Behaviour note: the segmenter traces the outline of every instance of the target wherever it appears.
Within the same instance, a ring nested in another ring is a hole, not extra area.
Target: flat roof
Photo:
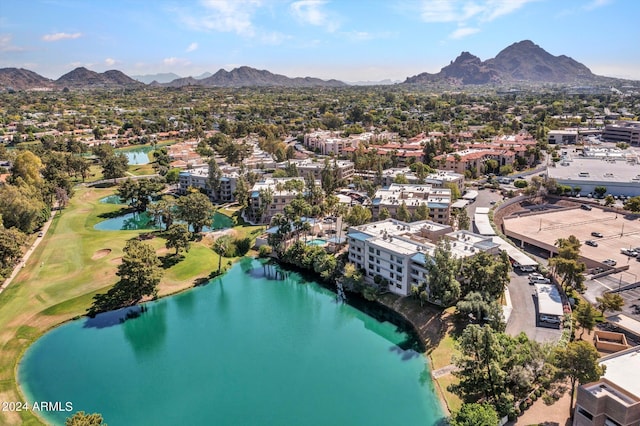
[[[547,284],[535,284],[535,288],[538,299],[538,303],[539,313],[558,316],[563,316],[564,313],[563,308],[562,300],[559,292],[555,285]]]
[[[477,214],[488,214],[490,210],[490,208],[488,207],[476,207],[475,212]]]
[[[498,236],[493,236],[492,241],[500,246],[500,249],[506,251],[509,257],[513,260],[520,265],[525,266],[537,266],[538,263],[505,240]]]
[[[483,235],[492,236],[496,235],[496,234],[490,222],[488,214],[482,214],[476,213],[474,216],[474,222],[479,234]]]
[[[573,157],[570,161],[559,161],[556,166],[547,168],[547,173],[550,178],[575,181],[577,186],[582,182],[634,182],[640,184],[640,163],[632,162],[621,159],[617,160],[602,158],[593,158]]]
[[[466,207],[469,203],[469,201],[468,200],[460,199],[450,205],[453,208],[462,208]]]
[[[601,359],[601,364],[606,366],[604,377],[611,382],[622,388],[626,391],[640,398],[640,347],[635,347],[627,350],[606,356]]]

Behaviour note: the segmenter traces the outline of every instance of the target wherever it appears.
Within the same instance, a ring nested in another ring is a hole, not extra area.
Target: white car
[[[531,285],[532,284],[550,284],[550,280],[548,278],[542,277],[530,277],[529,281]]]
[[[556,316],[542,315],[540,317],[540,321],[545,322],[552,324],[558,324],[560,323],[560,319]]]

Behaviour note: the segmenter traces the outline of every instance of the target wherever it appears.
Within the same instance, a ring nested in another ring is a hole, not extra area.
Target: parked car
[[[594,247],[598,247],[598,243],[596,241],[592,240],[586,240],[585,243],[586,245]]]
[[[545,322],[552,324],[558,324],[560,323],[560,319],[556,316],[548,315],[541,315],[540,317],[540,321]]]
[[[581,207],[584,210],[591,211],[592,209],[592,207],[586,204],[581,204],[580,208]]]
[[[533,266],[529,265],[520,265],[520,267],[519,267],[522,272],[534,272],[535,270],[535,268]]]
[[[608,266],[614,267],[618,263],[615,260],[611,259],[606,259],[602,261],[602,263]]]
[[[591,236],[598,237],[598,238],[602,238],[603,236],[603,234],[599,232],[591,232]]]
[[[534,277],[529,279],[530,284],[550,284],[550,280],[548,278],[542,277]]]
[[[632,249],[623,248],[619,251],[621,251],[621,253],[630,257],[637,257],[638,253]]]

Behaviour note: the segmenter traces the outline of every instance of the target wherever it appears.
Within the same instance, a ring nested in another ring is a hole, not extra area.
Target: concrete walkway
[[[438,379],[439,378],[447,375],[453,372],[453,371],[457,371],[458,369],[455,365],[451,364],[446,366],[439,369],[433,371],[431,374],[434,379]]]
[[[21,260],[14,268],[11,274],[5,280],[0,286],[0,293],[2,293],[11,283],[20,271],[26,264],[32,254],[44,238],[52,222],[53,218],[57,212],[57,210],[52,210],[50,217],[41,228],[41,232],[43,233],[43,237],[37,237],[33,244],[27,250],[23,255]]]

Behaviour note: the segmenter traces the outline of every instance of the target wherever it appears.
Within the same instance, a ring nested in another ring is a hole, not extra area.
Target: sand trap
[[[114,264],[118,264],[122,263],[122,257],[117,257],[113,259],[110,259],[110,262]]]
[[[96,260],[104,257],[110,254],[112,250],[110,249],[102,249],[97,251],[96,251],[92,257],[92,260]]]

